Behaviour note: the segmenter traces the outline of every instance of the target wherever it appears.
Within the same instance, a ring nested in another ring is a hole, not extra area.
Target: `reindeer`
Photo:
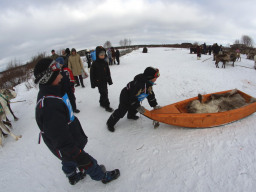
[[[11,129],[12,126],[6,115],[11,113],[14,117],[15,120],[19,119],[14,115],[14,114],[10,107],[10,100],[16,97],[17,94],[13,90],[9,89],[2,89],[4,90],[0,90],[0,145],[2,145],[2,137],[3,131],[10,135],[16,140],[17,140],[22,137],[21,135],[19,136],[14,135],[10,130],[8,127],[10,127]]]
[[[216,68],[219,68],[218,63],[220,62],[224,63],[222,64],[222,68],[226,68],[225,67],[226,62],[232,61],[233,62],[232,66],[234,67],[234,62],[236,61],[236,57],[235,53],[224,53],[222,54],[216,55],[215,57],[216,61],[215,62]]]
[[[198,100],[195,100],[191,102],[187,105],[187,109],[188,113],[213,113],[222,112],[239,108],[248,104],[246,103],[245,99],[237,92],[237,89],[235,89],[231,91],[226,93],[220,94],[213,94],[209,97],[207,101],[203,102],[203,97],[200,93],[198,96]],[[249,103],[256,102],[256,99],[254,97]]]

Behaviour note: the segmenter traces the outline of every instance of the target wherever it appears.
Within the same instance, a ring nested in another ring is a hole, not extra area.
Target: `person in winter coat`
[[[68,68],[70,68],[71,69],[76,81],[76,85],[74,86],[80,86],[80,85],[81,82],[81,86],[84,88],[85,87],[83,81],[82,72],[85,72],[82,61],[79,54],[77,54],[76,49],[72,48],[71,53],[70,57],[69,55],[68,64]],[[79,79],[80,81],[80,83],[79,84]]]
[[[123,88],[120,95],[120,103],[117,109],[112,113],[107,122],[107,126],[109,131],[114,132],[115,130],[114,126],[119,120],[119,119],[124,117],[127,112],[127,117],[128,119],[137,120],[139,117],[135,115],[138,111],[143,114],[143,109],[144,109],[140,104],[143,100],[143,99],[147,98],[149,105],[155,109],[159,109],[160,107],[157,102],[153,91],[153,87],[154,83],[160,75],[158,69],[151,67],[147,67],[142,74],[139,74],[135,76],[133,81],[129,82],[126,87]]]
[[[87,173],[93,180],[100,181],[107,183],[119,177],[120,173],[118,169],[111,171],[105,171],[105,166],[99,166],[95,159],[83,150],[87,142],[87,137],[84,132],[78,119],[74,115],[67,95],[62,92],[61,82],[62,76],[60,73],[60,67],[57,62],[49,58],[46,58],[39,60],[34,69],[35,83],[39,83],[39,91],[37,99],[36,112],[35,118],[40,131],[39,144],[42,137],[49,150],[58,158],[62,161],[62,169],[68,178],[69,182],[73,185],[84,178]],[[76,171],[78,167],[79,171]]]
[[[58,62],[60,64],[61,70],[60,72],[63,77],[61,81],[62,87],[64,93],[67,93],[68,96],[73,110],[75,113],[79,113],[81,111],[77,109],[76,102],[76,98],[74,94],[75,91],[74,84],[75,81],[71,70],[64,64],[64,59],[62,57],[58,57],[56,60],[56,62]]]
[[[70,54],[70,50],[71,49],[67,48],[66,49],[62,51],[62,57],[64,58],[64,62],[65,66],[68,66],[68,61]]]
[[[107,52],[107,56],[109,61],[109,65],[112,65],[113,64],[112,57],[112,52],[110,48],[109,48]]]
[[[101,107],[105,108],[106,111],[111,112],[114,110],[110,107],[110,103],[108,97],[108,89],[107,84],[112,85],[113,83],[111,78],[110,69],[108,63],[105,61],[106,51],[102,46],[98,46],[97,48],[96,46],[96,61],[93,62],[90,71],[91,88],[99,87],[98,88],[100,94],[100,98],[99,102]]]
[[[115,47],[111,47],[112,59],[112,64],[116,64],[115,60],[116,58],[116,54],[114,48]]]
[[[120,58],[119,60],[120,56],[120,53],[118,49],[116,49],[116,59],[119,66],[120,62]]]
[[[50,58],[54,60],[56,60],[57,56],[58,57],[60,56],[54,52],[56,51],[54,50],[51,51],[52,54]]]
[[[197,46],[197,59],[199,60],[201,57],[201,48],[198,44]]]
[[[86,56],[88,65],[88,69],[90,69],[91,63],[91,55],[89,50],[86,50]]]

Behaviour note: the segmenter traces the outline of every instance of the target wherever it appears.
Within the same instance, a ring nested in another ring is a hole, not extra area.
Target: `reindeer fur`
[[[244,98],[238,93],[236,89],[235,89],[231,91],[223,94],[213,94],[209,97],[207,101],[203,102],[203,96],[199,94],[198,99],[198,100],[191,101],[187,106],[187,112],[190,113],[213,113],[222,112],[239,108],[243,106],[248,105],[247,104]],[[256,102],[256,98],[252,98],[250,102]]]

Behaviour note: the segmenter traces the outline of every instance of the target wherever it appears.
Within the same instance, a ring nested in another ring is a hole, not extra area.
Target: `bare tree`
[[[235,40],[234,44],[240,44],[240,41],[239,40]]]
[[[241,39],[241,43],[247,46],[248,47],[253,47],[253,39],[247,35],[243,35]]]
[[[107,41],[105,42],[103,47],[105,48],[109,48],[113,46],[112,45],[110,41]]]
[[[120,46],[124,46],[124,41],[122,40],[119,41]]]
[[[119,44],[122,46],[126,46],[124,47],[129,46],[131,45],[131,40],[126,38],[122,39],[124,40],[120,40]]]

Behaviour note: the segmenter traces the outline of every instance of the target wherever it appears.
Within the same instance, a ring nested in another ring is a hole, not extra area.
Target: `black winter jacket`
[[[143,93],[144,93],[148,94],[147,98],[148,102],[151,107],[155,107],[158,104],[156,100],[155,95],[153,91],[153,86],[146,78],[143,74],[138,74],[140,75],[135,76],[133,81],[129,82],[127,85],[126,89],[128,90],[129,98],[129,102],[131,105],[133,107],[137,109],[140,105],[140,103],[138,100],[137,96],[138,96]],[[146,87],[146,92],[145,90]]]
[[[106,82],[110,85],[114,84],[113,83],[112,80],[108,63],[103,59],[100,59],[98,56],[100,51],[105,51],[105,55],[106,53],[105,49],[101,47],[97,47],[96,50],[96,59],[92,64],[91,68],[90,69],[90,73],[91,87],[93,88],[97,87],[100,83],[105,82]]]
[[[46,98],[42,101],[37,103],[36,110],[36,121],[40,130],[41,130],[43,140],[52,153],[60,159],[66,161],[71,161],[75,159],[80,152],[80,150],[84,148],[87,142],[87,137],[84,132],[78,119],[76,118],[70,123],[69,115],[69,111],[65,103],[61,99],[53,98]],[[39,90],[37,101],[39,101],[44,96],[53,95],[58,97],[62,97],[61,86],[53,86],[39,85],[40,91]]]

